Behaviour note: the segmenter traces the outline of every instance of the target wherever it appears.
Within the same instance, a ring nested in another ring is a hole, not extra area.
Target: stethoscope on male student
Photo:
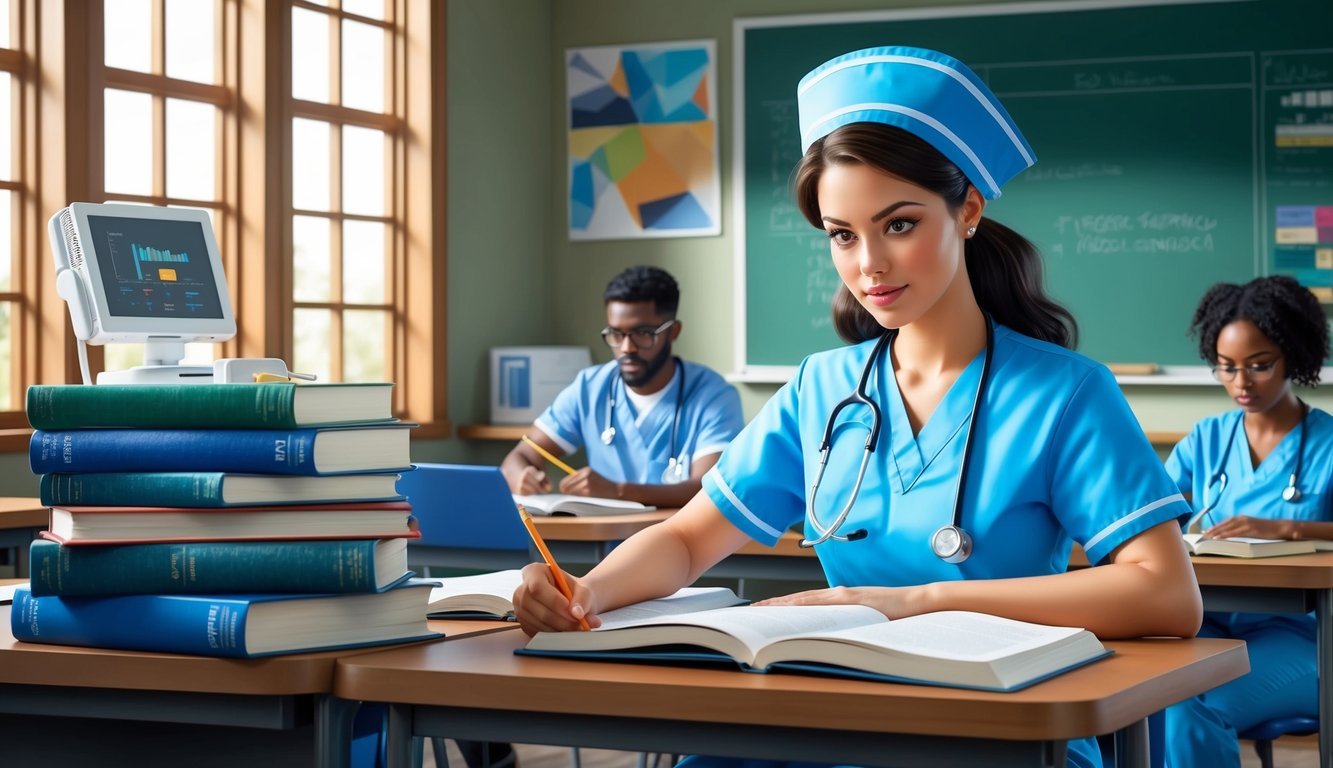
[[[679,421],[682,413],[685,389],[687,383],[685,365],[681,357],[672,357],[680,373],[668,449],[669,453],[668,464],[661,475],[661,482],[665,484],[674,484],[683,482],[689,478],[684,453],[677,455],[675,451],[677,440]],[[615,375],[608,388],[608,395],[605,410],[605,426],[600,435],[601,442],[609,447],[614,441],[617,433],[615,426],[614,415],[617,399],[617,386],[623,389],[626,385],[621,377]]]
[[[868,382],[876,364],[897,334],[896,328],[884,332],[874,346],[864,367],[857,387],[853,393],[837,404],[829,415],[820,445],[820,457],[809,495],[806,517],[817,537],[800,541],[800,547],[812,547],[831,540],[845,542],[863,539],[867,534],[866,529],[858,529],[841,536],[837,533],[849,514],[859,494],[870,457],[879,441],[882,424],[880,408],[868,395]],[[849,499],[830,525],[826,527],[821,523],[815,509],[816,499],[831,447],[833,431],[838,414],[844,407],[863,404],[870,410],[872,419],[862,458]],[[972,406],[971,421],[966,435],[954,498],[952,518],[949,524],[942,526],[931,536],[930,547],[934,554],[946,563],[956,564],[964,561],[972,554],[973,541],[962,525],[963,494],[968,471],[979,406],[986,390],[994,349],[994,327],[990,316],[986,314],[986,345],[981,374]]]
[[[1216,471],[1204,487],[1205,503],[1201,509],[1191,517],[1187,525],[1187,531],[1201,523],[1217,505],[1228,484],[1226,468],[1232,448],[1237,439],[1238,431],[1245,418],[1242,413],[1234,422]],[[1298,485],[1302,466],[1305,439],[1307,428],[1307,418],[1311,408],[1301,400],[1302,414],[1298,427],[1299,432],[1297,449],[1293,469],[1289,476],[1288,483],[1281,493],[1281,497],[1285,502],[1294,503],[1300,500],[1302,495]],[[1207,503],[1206,493],[1214,484],[1218,485],[1218,491],[1213,496],[1211,503]]]

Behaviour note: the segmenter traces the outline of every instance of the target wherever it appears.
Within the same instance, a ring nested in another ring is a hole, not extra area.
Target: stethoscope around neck
[[[891,329],[881,335],[865,364],[856,390],[835,406],[828,419],[819,448],[820,457],[808,499],[806,518],[817,535],[814,539],[802,539],[799,546],[809,548],[828,541],[856,541],[867,537],[866,529],[858,529],[843,535],[837,533],[850,513],[858,497],[869,461],[879,441],[882,425],[881,408],[868,396],[868,383],[876,363],[897,335],[897,329]],[[872,414],[871,426],[853,488],[846,504],[827,528],[821,523],[815,510],[816,499],[831,448],[833,431],[838,413],[844,408],[859,404],[867,406]],[[972,406],[971,420],[966,437],[956,488],[951,522],[935,531],[930,540],[931,549],[941,560],[953,564],[964,562],[972,553],[973,541],[961,524],[963,494],[969,467],[979,405],[987,387],[994,348],[994,332],[992,319],[986,314],[986,345],[981,374]]]
[[[680,357],[672,357],[680,372],[679,387],[676,394],[676,400],[668,448],[669,452],[668,464],[661,476],[662,483],[669,484],[684,482],[689,477],[683,454],[678,456],[675,452],[679,420],[681,416],[686,383],[686,374],[685,365]],[[624,387],[623,379],[617,375],[608,388],[608,395],[605,411],[605,426],[600,435],[601,442],[608,446],[614,442],[617,432],[614,423],[614,413],[617,399],[616,394],[617,386]]]
[[[1214,484],[1219,486],[1213,500],[1192,516],[1189,522],[1189,527],[1203,520],[1215,508],[1228,484],[1226,468],[1230,453],[1237,438],[1238,431],[1244,420],[1243,412],[1236,420],[1231,430],[1216,472],[1205,487],[1204,492]],[[1307,428],[1307,419],[1311,407],[1298,399],[1302,407],[1302,416],[1298,426],[1299,430],[1298,444],[1293,469],[1289,476],[1288,483],[1281,493],[1281,498],[1285,501],[1291,503],[1299,501],[1302,495],[1298,485],[1302,466],[1304,445]]]

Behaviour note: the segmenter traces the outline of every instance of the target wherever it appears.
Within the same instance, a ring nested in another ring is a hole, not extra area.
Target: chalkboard
[[[1209,285],[1275,273],[1294,274],[1328,299],[1333,280],[1333,221],[1319,225],[1333,210],[1333,4],[1325,0],[1246,0],[1171,4],[1035,3],[735,20],[736,149],[742,174],[737,192],[738,313],[744,317],[737,361],[740,375],[759,379],[798,363],[807,353],[840,345],[829,320],[829,301],[839,284],[823,233],[810,227],[793,204],[790,175],[799,157],[795,85],[808,70],[841,53],[870,46],[904,44],[943,50],[968,63],[995,91],[1035,149],[1039,163],[1009,183],[985,213],[1034,240],[1044,253],[1047,289],[1073,311],[1081,326],[1080,352],[1108,363],[1201,364],[1186,331],[1194,305]]]

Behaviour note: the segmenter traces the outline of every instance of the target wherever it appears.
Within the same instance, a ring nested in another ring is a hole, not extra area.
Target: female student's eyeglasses
[[[1211,367],[1212,374],[1220,382],[1232,382],[1238,373],[1243,371],[1249,380],[1259,382],[1268,380],[1272,375],[1278,362],[1282,358],[1278,358],[1272,361],[1239,367],[1228,365],[1215,365]]]
[[[672,318],[654,329],[647,327],[637,328],[627,331],[611,327],[604,328],[601,332],[602,338],[609,347],[618,348],[624,343],[626,337],[630,338],[636,348],[651,348],[656,344],[660,336],[672,327],[677,322]]]

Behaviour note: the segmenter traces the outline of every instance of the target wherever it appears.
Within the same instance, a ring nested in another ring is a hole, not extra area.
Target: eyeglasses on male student
[[[628,336],[636,348],[650,348],[656,345],[660,336],[667,331],[677,322],[671,318],[656,328],[646,327],[635,328],[627,331],[608,326],[601,331],[602,338],[609,347],[616,348],[620,347]]]

